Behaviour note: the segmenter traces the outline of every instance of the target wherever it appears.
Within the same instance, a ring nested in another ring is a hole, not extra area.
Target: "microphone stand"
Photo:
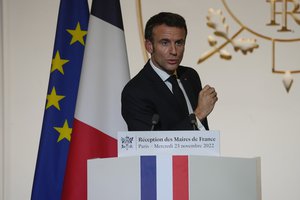
[[[152,125],[150,130],[153,131],[155,127],[155,125],[157,125],[159,121],[159,115],[157,114],[153,114],[152,119]]]

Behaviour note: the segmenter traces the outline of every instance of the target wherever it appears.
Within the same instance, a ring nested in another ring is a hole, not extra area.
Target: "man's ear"
[[[149,40],[145,40],[145,47],[148,53],[151,54],[153,53],[153,45],[151,41]]]

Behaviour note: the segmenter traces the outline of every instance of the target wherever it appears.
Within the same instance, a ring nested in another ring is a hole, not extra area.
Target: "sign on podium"
[[[135,131],[133,132],[119,132],[118,137],[118,158],[94,159],[88,160],[88,200],[95,200],[101,199],[106,200],[118,200],[122,199],[135,200],[197,200],[201,199],[210,200],[261,200],[260,158],[242,158],[220,157],[220,136],[219,131]]]
[[[118,132],[118,156],[121,157],[125,156],[146,155],[199,155],[220,156],[220,136],[219,131],[135,131],[127,132]]]

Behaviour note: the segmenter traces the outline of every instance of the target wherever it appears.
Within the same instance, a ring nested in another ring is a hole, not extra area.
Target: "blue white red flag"
[[[189,200],[189,175],[188,156],[141,156],[140,166],[141,170],[141,200]]]
[[[87,199],[87,160],[93,158],[104,158],[117,156],[117,132],[127,130],[126,124],[121,115],[121,91],[129,79],[129,72],[125,42],[120,4],[119,0],[93,0],[89,24],[88,34],[81,76],[72,137],[68,159],[67,168],[63,190],[63,200],[83,200]]]

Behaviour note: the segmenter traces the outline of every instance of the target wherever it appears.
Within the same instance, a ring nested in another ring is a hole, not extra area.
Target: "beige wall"
[[[209,7],[222,9],[230,26],[231,34],[237,30],[238,26],[225,11],[221,1],[200,0],[179,1],[173,0],[143,1],[143,16],[145,20],[153,14],[161,10],[167,10],[177,12],[184,15],[188,23],[189,31],[185,58],[182,64],[192,66],[197,70],[201,77],[203,84],[209,84],[215,87],[218,92],[219,100],[213,112],[209,118],[211,129],[221,130],[221,152],[222,156],[247,157],[261,156],[262,166],[262,184],[263,200],[279,200],[284,199],[299,200],[300,196],[300,161],[299,157],[300,149],[299,121],[300,111],[299,75],[294,75],[294,83],[290,92],[287,94],[282,84],[282,75],[271,74],[271,42],[244,32],[241,36],[257,39],[260,47],[250,54],[244,55],[239,52],[235,52],[230,45],[225,48],[233,55],[232,61],[224,61],[216,54],[198,66],[197,61],[201,54],[210,48],[207,43],[207,36],[212,34],[212,30],[207,27],[205,18]],[[9,200],[30,199],[31,190],[47,89],[54,38],[59,0],[2,0],[1,15],[3,12],[3,29],[0,34],[3,34],[3,52],[0,51],[3,60],[0,64],[1,87],[0,91],[1,99],[0,103],[4,102],[4,106],[0,105],[1,112],[0,119],[1,130],[0,145],[6,156],[0,156],[0,169],[4,166],[4,178],[0,178],[5,190],[2,199]],[[131,75],[135,75],[144,63],[138,39],[134,0],[122,0],[125,29]],[[264,14],[259,19],[259,6],[252,8],[250,4],[248,8],[251,12],[245,12],[254,24],[264,19]],[[286,47],[284,58],[279,62],[290,61],[300,62],[291,55],[297,50],[297,47]],[[299,25],[294,25],[295,33],[299,35]]]
[[[0,19],[0,147],[0,181],[0,199],[2,199],[5,197],[3,196],[4,190],[4,182],[3,178],[4,172],[4,126],[3,128],[4,122],[4,106],[3,95],[4,89],[3,91],[4,84],[3,80],[4,76],[3,71],[3,49],[2,51],[3,43],[2,37],[3,35],[3,30],[2,19],[3,21],[2,12],[3,8],[2,4],[2,0],[0,0],[0,14],[1,12]]]
[[[4,148],[5,152],[4,163],[4,190],[4,200],[30,199],[30,196],[37,152],[39,142],[42,120],[50,68],[57,14],[59,1],[50,1],[44,0],[40,1],[34,0],[23,1],[19,0],[3,0],[4,30],[4,92],[1,97],[5,103],[4,108],[5,112],[4,129]]]

